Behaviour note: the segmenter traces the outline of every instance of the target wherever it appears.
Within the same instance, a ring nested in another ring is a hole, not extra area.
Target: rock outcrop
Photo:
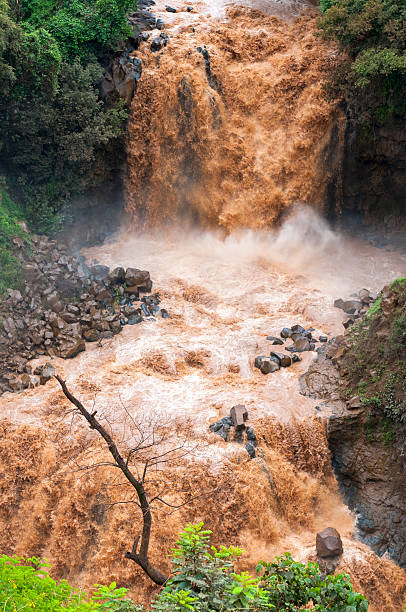
[[[68,359],[74,357],[86,348],[86,343],[111,338],[122,330],[123,325],[140,323],[146,318],[150,319],[160,312],[158,295],[146,295],[153,290],[149,272],[131,268],[116,268],[110,271],[109,267],[98,264],[88,266],[84,258],[69,255],[66,245],[43,236],[32,236],[29,253],[22,238],[14,238],[15,254],[21,261],[24,281],[19,290],[9,290],[0,305],[0,392],[17,391],[46,382],[50,377],[42,372],[33,372],[28,362],[34,358],[43,355]],[[160,315],[166,319],[168,314],[165,308]]]
[[[377,300],[364,317],[355,323],[344,336],[337,337],[318,349],[318,357],[301,379],[301,393],[322,399],[322,403],[331,414],[327,423],[328,440],[335,472],[342,492],[349,507],[356,512],[359,537],[380,555],[387,553],[402,567],[406,567],[406,490],[404,484],[406,465],[406,342],[406,279],[400,279],[383,289]]]

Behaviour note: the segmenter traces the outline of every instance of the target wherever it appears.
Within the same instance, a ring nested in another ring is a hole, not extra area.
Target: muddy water
[[[170,317],[127,327],[115,338],[91,345],[73,361],[54,360],[55,367],[88,408],[93,407],[125,451],[138,436],[134,423],[149,435],[154,428],[165,435],[164,450],[180,444],[190,452],[170,464],[159,464],[148,480],[148,490],[175,505],[188,499],[193,501],[176,512],[158,506],[155,511],[151,555],[153,562],[168,571],[167,557],[176,535],[186,522],[202,520],[214,531],[215,543],[233,543],[247,550],[240,567],[253,571],[257,560],[289,551],[301,561],[313,558],[316,531],[334,525],[343,536],[345,554],[339,569],[351,572],[354,584],[372,600],[372,610],[400,611],[406,594],[404,573],[387,559],[379,559],[355,539],[353,518],[340,498],[331,467],[324,427],[314,401],[299,394],[298,379],[316,354],[306,353],[301,363],[266,377],[252,367],[255,356],[271,350],[266,335],[278,335],[282,327],[298,323],[330,336],[342,331],[342,314],[332,307],[333,299],[364,287],[376,290],[405,271],[406,258],[332,233],[312,209],[300,208],[298,201],[320,207],[328,178],[321,162],[336,111],[319,95],[327,50],[314,36],[314,14],[292,21],[305,4],[246,0],[245,4],[266,10],[267,16],[244,8],[228,8],[224,2],[193,3],[194,11],[168,14],[159,0],[153,12],[165,19],[171,42],[162,56],[143,50],[144,74],[132,107],[129,149],[128,220],[151,231],[123,231],[104,245],[84,252],[89,261],[148,269]],[[155,589],[137,568],[122,557],[140,530],[140,515],[127,484],[105,464],[109,453],[72,413],[55,381],[42,388],[0,397],[0,525],[0,551],[48,557],[55,576],[66,577],[80,587],[114,580],[130,589],[137,601],[149,601]],[[232,405],[244,403],[259,441],[258,457],[251,462],[244,448],[208,432],[209,424],[228,414]],[[211,65],[218,80],[210,85],[197,44],[210,44]],[[273,222],[291,209],[295,211],[276,232],[269,229]],[[134,461],[133,469],[141,469],[145,454]]]
[[[172,503],[182,502],[186,495],[197,499],[176,513],[156,508],[152,556],[160,565],[181,526],[189,520],[203,520],[216,532],[216,541],[238,543],[248,552],[240,566],[253,571],[256,560],[290,550],[299,560],[313,558],[315,532],[328,525],[337,527],[343,536],[345,553],[340,570],[351,570],[355,585],[369,595],[375,610],[399,610],[406,586],[403,573],[389,560],[380,560],[354,538],[354,520],[339,497],[331,468],[323,424],[316,418],[315,402],[298,394],[298,378],[316,354],[305,354],[301,363],[266,377],[252,367],[254,357],[271,349],[265,335],[278,335],[281,328],[297,322],[329,335],[342,331],[340,312],[331,306],[334,298],[364,286],[376,290],[405,270],[406,258],[334,235],[312,211],[303,210],[286,222],[280,231],[264,233],[243,232],[224,239],[212,233],[186,231],[168,236],[122,233],[104,245],[84,252],[90,261],[149,269],[170,317],[126,327],[120,335],[99,345],[88,345],[87,351],[71,361],[54,360],[58,370],[88,407],[94,406],[125,448],[129,438],[128,413],[144,428],[155,422],[169,430],[168,447],[185,440],[192,452],[174,465],[162,465],[151,481],[151,491],[166,491],[166,499]],[[44,555],[52,561],[56,575],[68,577],[79,586],[116,579],[130,588],[135,597],[146,600],[154,593],[150,584],[123,556],[139,528],[140,516],[132,505],[108,505],[131,499],[131,490],[105,467],[82,472],[84,466],[107,460],[106,452],[71,413],[55,382],[46,387],[0,398],[8,445],[2,448],[0,470],[5,476],[0,494],[0,520],[9,527],[0,538],[1,549],[19,553]],[[244,403],[260,443],[258,457],[251,462],[244,448],[235,443],[226,443],[207,430],[210,423],[227,414],[236,403]]]

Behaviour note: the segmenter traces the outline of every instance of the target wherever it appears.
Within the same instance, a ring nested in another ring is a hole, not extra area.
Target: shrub
[[[268,610],[295,611],[311,604],[313,609],[318,611],[331,610],[350,612],[365,612],[368,608],[368,603],[364,596],[354,592],[348,575],[323,576],[315,563],[303,564],[296,562],[287,554],[269,563],[261,561],[257,568],[257,576],[253,577],[245,572],[239,574],[234,571],[234,561],[243,552],[235,547],[217,549],[209,546],[210,531],[203,529],[203,522],[196,525],[189,524],[181,534],[173,553],[174,574],[153,605],[153,609],[157,612],[192,610],[199,612],[211,612],[231,610],[246,610],[257,612]]]
[[[0,609],[4,612],[17,612],[24,609],[35,609],[41,612],[80,612],[102,610],[114,612],[135,612],[140,609],[132,601],[125,598],[126,588],[116,588],[115,582],[107,586],[96,585],[97,589],[90,598],[83,592],[73,589],[66,580],[54,581],[43,568],[50,566],[36,557],[26,558],[1,556],[0,561]]]
[[[20,236],[26,239],[26,235],[22,228],[18,223],[18,219],[22,217],[21,212],[11,200],[4,189],[0,187],[0,299],[6,288],[16,288],[20,280],[20,262],[12,253],[12,238],[15,236]]]
[[[319,24],[322,35],[326,40],[336,41],[343,52],[338,61],[333,62],[330,79],[327,89],[332,96],[345,96],[355,121],[374,123],[382,123],[392,117],[406,117],[406,38],[404,26],[406,18],[406,6],[403,0],[320,0],[322,15]]]

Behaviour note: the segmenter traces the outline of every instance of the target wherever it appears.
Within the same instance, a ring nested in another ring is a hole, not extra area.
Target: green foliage
[[[26,558],[1,556],[0,561],[0,609],[4,612],[16,612],[33,609],[39,612],[83,612],[101,610],[116,612],[135,612],[140,609],[131,600],[125,599],[127,590],[123,588],[117,588],[115,583],[105,586],[97,585],[97,589],[90,598],[83,592],[73,589],[65,580],[57,581],[53,580],[43,568],[50,566],[36,557]]]
[[[188,525],[181,534],[173,553],[174,574],[153,605],[155,612],[183,611],[210,612],[233,610],[244,610],[255,612],[268,610],[297,611],[312,602],[314,611],[333,610],[343,612],[365,612],[368,608],[368,603],[364,596],[354,592],[348,575],[323,576],[315,563],[305,565],[294,561],[289,553],[269,563],[261,561],[257,568],[257,576],[253,577],[245,572],[238,574],[234,571],[234,561],[243,552],[235,547],[217,549],[209,546],[210,531],[203,530],[203,523]]]
[[[406,91],[406,37],[404,25],[406,18],[406,6],[403,0],[320,0],[322,15],[319,25],[324,38],[338,43],[343,53],[339,59],[332,67],[331,78],[327,88],[332,96],[344,96],[353,112],[354,119],[371,124],[380,124],[392,117],[406,117],[405,95]]]
[[[19,236],[26,238],[26,234],[18,223],[18,219],[22,217],[21,212],[11,200],[5,190],[0,187],[0,297],[6,288],[14,288],[18,286],[20,274],[20,262],[12,253],[12,237]]]
[[[389,444],[394,438],[392,423],[406,423],[406,278],[399,278],[384,289],[384,293],[373,305],[363,319],[352,327],[348,337],[348,350],[345,356],[345,364],[349,371],[351,380],[350,394],[358,394],[363,406],[376,413],[384,419],[380,439]],[[385,314],[382,309],[383,299],[389,300],[391,305]],[[385,424],[385,418],[391,422]]]
[[[332,610],[347,612],[365,612],[368,608],[368,603],[364,596],[354,592],[350,580],[350,575],[340,574],[333,576],[327,576],[322,575],[317,564],[313,563],[304,564],[294,561],[289,553],[284,554],[286,555],[276,558],[272,563],[260,562],[256,571],[264,571],[262,578],[262,585],[268,593],[269,602],[273,604],[277,610],[294,611],[301,609],[311,602],[313,605],[312,609],[319,611]]]
[[[118,41],[126,37],[130,32],[127,24],[126,13],[135,4],[134,0],[45,0],[21,0],[21,19],[25,27],[40,28],[45,25],[48,31],[58,44],[64,58],[79,57],[87,59],[91,55],[100,56],[108,50],[115,49]]]
[[[108,107],[99,97],[98,86],[104,69],[96,56],[105,56],[126,33],[126,11],[136,0],[100,0],[94,1],[28,0],[9,2],[0,0],[0,165],[14,198],[23,204],[27,220],[35,231],[50,231],[60,228],[71,202],[101,185],[109,177],[109,168],[118,166],[119,144],[127,114],[124,102],[117,100]]]

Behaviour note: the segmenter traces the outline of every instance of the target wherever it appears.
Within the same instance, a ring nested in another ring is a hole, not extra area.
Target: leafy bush
[[[127,590],[123,588],[116,588],[115,582],[107,586],[96,585],[97,589],[89,599],[85,593],[74,589],[64,580],[57,582],[50,577],[42,568],[50,566],[35,557],[25,558],[1,556],[0,561],[0,609],[4,612],[18,612],[24,609],[35,609],[41,612],[80,612],[102,610],[114,612],[135,612],[140,609],[132,601],[125,598]]]
[[[110,167],[115,170],[118,164],[121,137],[127,113],[124,103],[119,100],[111,101],[109,106],[100,100],[98,87],[103,71],[99,58],[104,57],[127,34],[126,11],[136,0],[9,0],[0,0],[0,165],[14,198],[23,204],[27,220],[35,231],[49,231],[58,228],[63,222],[67,207],[72,201],[98,187],[109,178]]]
[[[406,38],[404,26],[406,18],[406,6],[403,0],[320,0],[322,15],[319,25],[324,39],[338,42],[343,53],[337,62],[332,64],[331,77],[328,88],[331,95],[344,95],[353,113],[353,118],[361,122],[380,123],[391,117],[406,117],[405,95],[406,91]]]
[[[232,610],[246,610],[257,612],[268,610],[296,611],[312,603],[312,609],[320,611],[331,610],[345,612],[365,612],[368,608],[368,603],[364,596],[354,592],[348,575],[323,576],[315,563],[303,564],[296,562],[287,554],[270,563],[261,561],[257,568],[257,576],[253,577],[245,572],[239,574],[234,571],[234,560],[241,555],[242,551],[233,547],[217,549],[209,546],[210,531],[203,529],[203,522],[196,525],[189,524],[181,534],[173,553],[174,576],[170,578],[161,594],[153,605],[153,611],[162,612],[192,610],[198,612],[210,612]]]
[[[14,288],[18,286],[20,275],[20,262],[12,253],[12,243],[11,241],[14,236],[20,236],[26,238],[26,234],[18,223],[18,219],[22,217],[21,212],[11,200],[4,189],[0,187],[0,298],[5,289],[10,288]]]

